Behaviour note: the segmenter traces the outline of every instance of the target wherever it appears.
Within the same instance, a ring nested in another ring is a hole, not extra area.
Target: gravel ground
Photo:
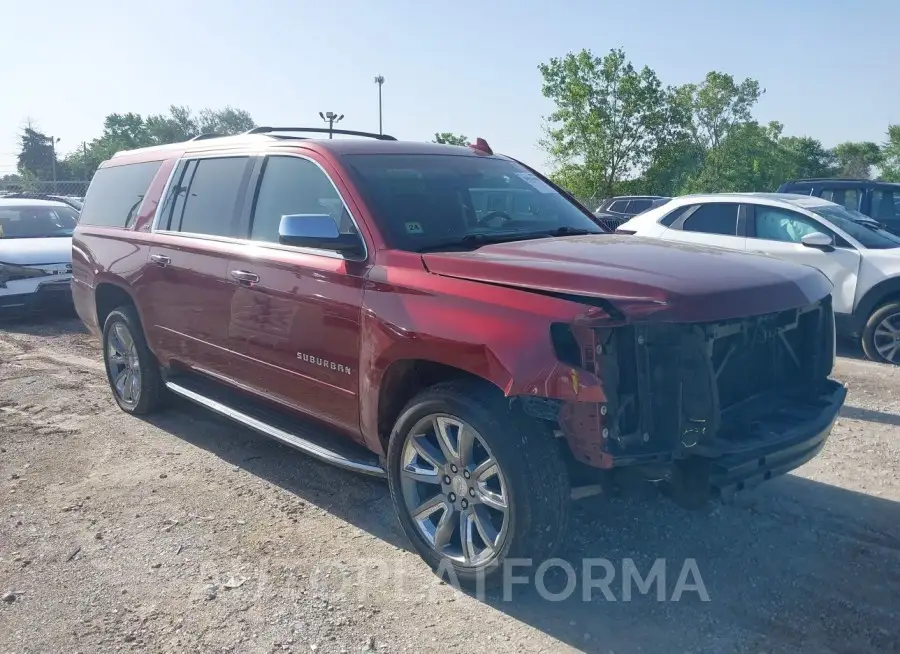
[[[248,652],[464,652],[900,652],[900,370],[860,360],[852,351],[838,361],[836,376],[851,387],[847,405],[823,454],[794,473],[772,481],[736,504],[688,512],[654,496],[586,499],[575,505],[569,545],[560,556],[579,567],[585,558],[606,558],[616,574],[608,595],[597,591],[585,602],[581,587],[564,601],[549,601],[533,588],[517,587],[510,600],[495,592],[480,598],[439,582],[409,549],[394,517],[385,484],[328,467],[183,403],[148,421],[127,416],[113,406],[96,346],[70,316],[51,320],[0,325],[0,625],[0,652],[105,652],[109,651]],[[665,584],[626,600],[622,561],[629,558],[644,577],[657,558],[665,558]],[[671,602],[687,559],[694,560],[709,602],[696,589]],[[558,591],[566,580],[558,567],[546,576],[548,590]]]

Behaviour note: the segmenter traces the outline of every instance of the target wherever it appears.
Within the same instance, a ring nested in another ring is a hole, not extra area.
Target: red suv
[[[821,450],[845,397],[844,387],[828,379],[834,360],[834,330],[829,281],[817,270],[764,257],[609,234],[597,226],[588,210],[532,168],[492,152],[483,141],[470,148],[398,141],[390,137],[334,130],[342,139],[307,139],[303,128],[258,128],[248,133],[119,153],[99,169],[90,186],[73,243],[73,295],[80,317],[100,339],[113,396],[125,412],[146,415],[168,395],[181,396],[331,464],[388,479],[399,521],[415,548],[432,567],[451,566],[460,581],[495,580],[509,557],[547,558],[562,541],[572,487],[632,474],[661,482],[683,499],[727,495],[799,466]]]

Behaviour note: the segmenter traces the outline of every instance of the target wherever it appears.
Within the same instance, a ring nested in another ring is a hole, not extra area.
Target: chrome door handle
[[[164,255],[158,254],[151,254],[149,258],[160,267],[164,267],[168,266],[171,262],[171,258]]]
[[[251,285],[259,282],[259,276],[253,272],[241,270],[232,270],[230,274],[235,280],[244,285]]]

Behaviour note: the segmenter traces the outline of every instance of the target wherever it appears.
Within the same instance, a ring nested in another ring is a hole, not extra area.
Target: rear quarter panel
[[[150,229],[162,193],[176,162],[175,158],[161,162],[160,167],[145,194],[132,225],[128,227],[114,227],[98,226],[79,223],[74,231],[72,248],[73,300],[77,313],[86,326],[95,336],[99,336],[103,326],[98,322],[96,302],[96,287],[104,282],[116,285],[135,297],[135,285],[139,283],[141,274],[146,263],[152,237]],[[89,187],[85,202],[103,202],[102,198],[92,197]],[[136,302],[142,323],[146,324],[140,303]]]

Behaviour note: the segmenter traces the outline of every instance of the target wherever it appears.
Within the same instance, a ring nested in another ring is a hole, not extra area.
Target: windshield
[[[519,240],[541,236],[604,232],[584,212],[549,185],[522,166],[507,159],[451,155],[357,155],[344,157],[393,247],[410,251],[421,251],[456,247],[475,247],[491,242]]]
[[[811,211],[821,216],[855,239],[864,247],[870,249],[887,249],[900,247],[900,237],[884,230],[871,218],[855,210],[850,210],[838,205],[824,205],[808,207]]]
[[[4,206],[0,205],[0,239],[59,237],[71,237],[77,222],[78,214],[74,209],[68,206],[34,206],[28,205]]]

